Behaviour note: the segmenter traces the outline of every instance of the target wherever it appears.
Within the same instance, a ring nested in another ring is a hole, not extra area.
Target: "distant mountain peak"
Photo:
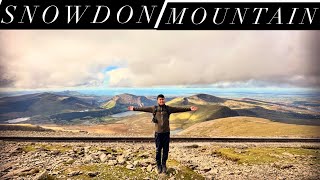
[[[115,96],[116,97],[138,97],[138,96],[131,94],[127,93],[123,93]]]
[[[109,101],[103,104],[101,107],[109,109],[110,108],[122,108],[126,107],[130,105],[139,106],[150,106],[155,104],[156,103],[155,101],[144,96],[139,96],[127,93],[123,93],[115,96]]]
[[[42,92],[44,93],[39,93],[38,96],[41,97],[58,97],[61,95],[57,95],[49,92]]]
[[[226,101],[222,98],[215,96],[207,94],[201,93],[199,94],[195,94],[197,95],[190,96],[190,98],[198,99],[208,102],[224,102]]]

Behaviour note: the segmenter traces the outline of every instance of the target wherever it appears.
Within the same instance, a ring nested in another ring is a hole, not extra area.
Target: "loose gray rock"
[[[209,172],[211,169],[211,167],[206,167],[202,169],[202,171],[207,172]]]
[[[133,170],[135,169],[133,165],[134,164],[129,164],[125,167],[128,169]]]
[[[148,158],[149,157],[149,153],[141,153],[143,154],[139,154],[138,157],[144,158]]]
[[[48,172],[49,171],[46,170],[42,171],[37,175],[36,176],[34,179],[35,180],[46,180],[48,177]]]
[[[88,172],[87,175],[91,177],[94,177],[98,175],[100,173],[98,172]]]
[[[150,163],[147,168],[147,171],[150,172],[153,170],[153,167]]]
[[[101,153],[99,157],[99,158],[102,163],[106,162],[106,161],[108,158],[106,154],[105,153]]]
[[[117,160],[118,164],[122,165],[125,164],[126,160],[124,156],[118,156]]]
[[[140,162],[137,160],[133,162],[134,167],[136,167],[140,166]]]
[[[85,158],[83,159],[83,163],[87,164],[93,161],[93,158],[89,155],[85,156]]]
[[[107,164],[107,165],[112,166],[117,165],[117,160],[109,160]]]
[[[71,177],[75,176],[80,175],[80,171],[72,171],[68,173],[68,176]]]

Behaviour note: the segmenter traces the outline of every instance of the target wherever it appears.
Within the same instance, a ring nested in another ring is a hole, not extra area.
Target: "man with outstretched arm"
[[[167,169],[166,162],[168,158],[169,148],[170,136],[170,132],[169,117],[171,113],[174,113],[190,111],[196,111],[197,107],[193,106],[189,107],[177,107],[167,106],[165,103],[165,99],[164,95],[160,94],[157,97],[157,101],[158,105],[156,106],[140,107],[129,106],[127,110],[136,111],[141,111],[146,112],[153,113],[155,119],[151,120],[155,123],[155,135],[156,151],[156,155],[157,169],[158,173],[162,173],[160,172],[166,173]],[[163,149],[162,162],[161,159],[161,150]]]

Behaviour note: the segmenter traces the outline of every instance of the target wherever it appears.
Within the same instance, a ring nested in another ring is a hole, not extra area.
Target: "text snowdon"
[[[66,19],[65,23],[80,23],[82,18],[91,19],[90,23],[98,24],[99,23],[107,23],[110,16],[113,12],[115,14],[117,22],[123,24],[133,21],[133,17],[137,12],[139,18],[135,20],[135,23],[141,23],[143,19],[145,21],[149,24],[152,18],[159,18],[153,13],[156,8],[161,8],[156,5],[148,6],[142,5],[138,10],[129,5],[125,5],[115,10],[108,7],[99,5],[95,6],[85,5],[68,5],[59,9],[57,6],[53,5],[48,6],[41,11],[39,10],[39,5],[30,6],[26,5],[22,7],[20,6],[10,5],[5,8],[5,14],[1,19],[1,24],[9,24],[13,22],[24,23],[32,23],[35,16],[41,16],[41,20],[45,23],[48,24],[54,23],[59,17],[60,12],[67,13]],[[167,24],[184,24],[185,19],[189,18],[193,24],[198,25],[209,19],[214,25],[220,25],[225,23],[232,24],[242,24],[246,21],[246,24],[261,24],[261,18],[265,20],[264,24],[303,24],[305,23],[312,24],[315,16],[317,13],[318,8],[290,8],[290,12],[286,11],[285,18],[283,18],[283,13],[281,8],[277,8],[276,11],[269,12],[269,8],[211,8],[210,10],[202,7],[196,9],[191,11],[190,9],[186,8],[179,9],[175,8],[166,9],[170,15],[161,21]],[[88,17],[86,14],[89,8],[94,8],[94,14]],[[24,12],[21,14],[16,13],[18,8]],[[208,17],[208,12],[213,15],[212,17]],[[185,16],[186,12],[191,16]],[[232,18],[226,18],[226,16],[230,17]]]

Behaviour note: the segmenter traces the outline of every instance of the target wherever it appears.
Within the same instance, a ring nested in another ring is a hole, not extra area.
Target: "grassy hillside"
[[[106,109],[110,109],[114,107],[115,107],[116,103],[116,101],[115,100],[111,100],[107,102],[102,105],[101,107]]]
[[[48,93],[37,93],[35,94],[30,94],[18,96],[0,98],[0,120],[5,120],[17,118],[22,117],[28,117],[36,115],[50,115],[58,113],[78,111],[88,110],[96,109],[97,107],[84,101],[81,98],[64,96]]]
[[[198,109],[197,111],[191,111],[180,113],[174,113],[170,115],[170,122],[173,124],[180,124],[183,126],[180,128],[185,128],[185,127],[195,123],[201,122],[209,120],[227,117],[238,116],[238,112],[234,111],[227,107],[218,105],[197,105]]]
[[[311,107],[304,107],[294,106],[290,104],[278,103],[263,101],[246,98],[239,100],[233,99],[229,99],[225,101],[222,105],[226,106],[238,112],[239,116],[247,116],[261,118],[270,119],[274,121],[291,124],[308,125],[320,125],[320,116],[319,112],[309,110]]]
[[[212,96],[200,96],[201,94],[200,95],[196,95],[192,96],[185,98],[187,97],[176,98],[166,103],[166,104],[170,106],[187,107],[194,105],[198,107],[198,111],[191,111],[180,113],[174,113],[170,115],[170,122],[174,127],[183,129],[188,127],[196,123],[214,119],[223,118],[227,117],[238,116],[237,112],[225,106],[220,105],[220,102],[225,102],[220,98],[219,98]]]
[[[232,117],[217,119],[199,123],[192,126],[178,133],[179,135],[196,136],[208,136],[212,137],[221,136],[225,137],[228,136],[254,137],[316,137],[320,137],[320,126],[298,125],[275,122],[267,119],[252,117],[239,116],[237,117]]]

